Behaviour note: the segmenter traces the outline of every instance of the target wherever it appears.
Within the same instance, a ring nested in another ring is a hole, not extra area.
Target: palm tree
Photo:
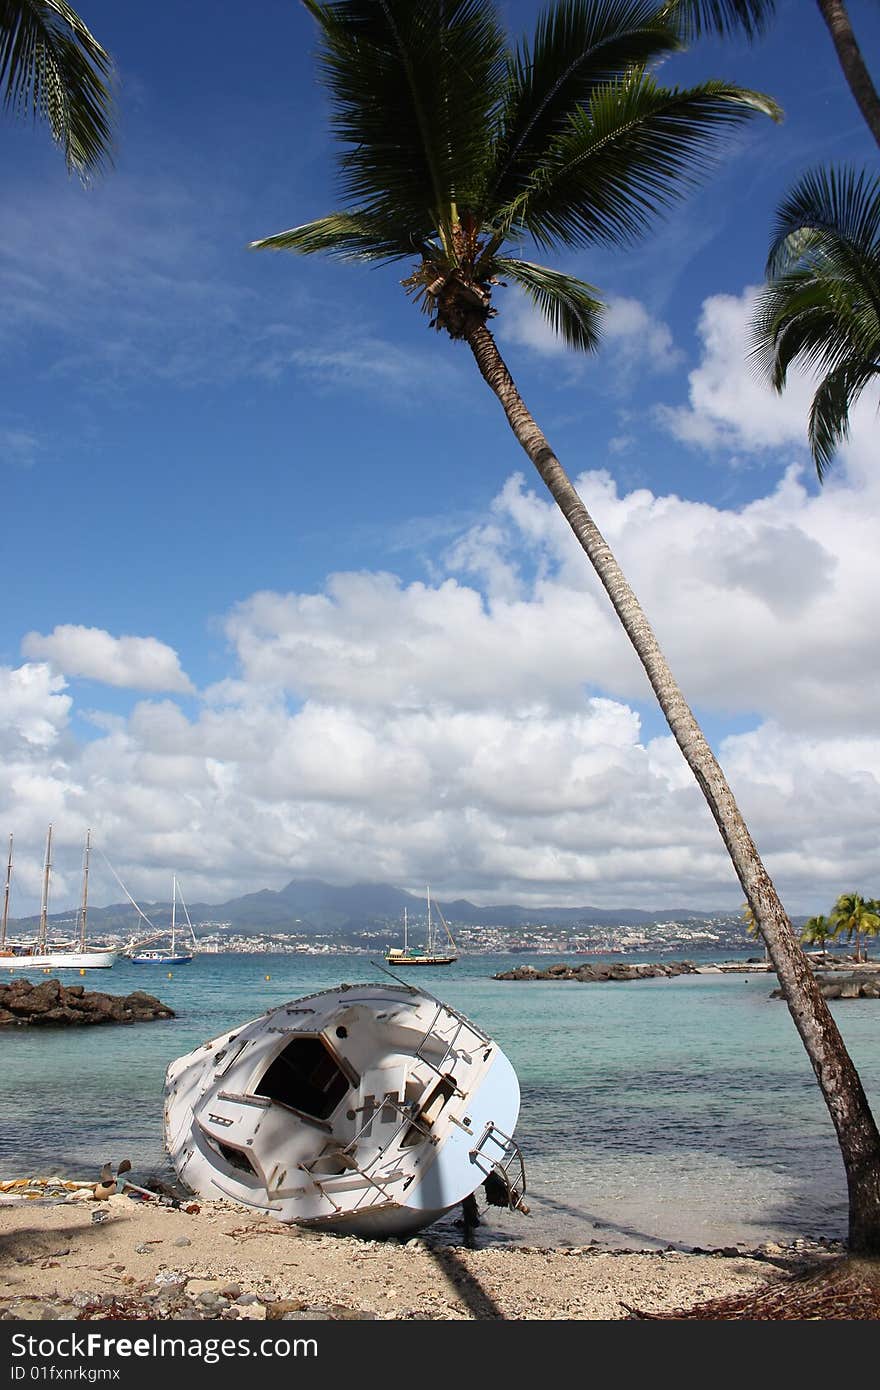
[[[717,761],[671,673],[646,617],[599,530],[519,393],[489,328],[496,286],[513,281],[525,292],[571,347],[590,352],[597,346],[599,305],[594,288],[562,272],[512,255],[508,247],[531,241],[544,249],[627,244],[702,171],[725,133],[757,112],[777,114],[772,100],[717,80],[684,90],[661,88],[646,67],[680,45],[676,33],[649,0],[562,0],[542,15],[532,42],[509,48],[497,20],[493,0],[304,0],[320,30],[320,62],[341,147],[340,172],[347,208],[253,243],[254,247],[331,255],[357,261],[416,262],[403,284],[438,329],[468,347],[520,443],[553,496],[603,584],[711,809],[764,939],[837,1129],[850,1192],[850,1243],[854,1249],[880,1251],[880,1138],[860,1081]]]
[[[776,390],[783,392],[790,367],[797,361],[822,375],[810,409],[808,436],[818,475],[822,479],[836,451],[849,435],[849,414],[865,387],[880,376],[880,180],[875,176],[848,170],[819,169],[807,173],[779,207],[766,272],[768,280],[756,306],[752,327],[755,354]]]
[[[846,934],[848,940],[855,938],[856,945],[855,956],[856,963],[862,961],[862,936],[876,934],[880,929],[880,916],[876,911],[876,904],[855,893],[849,893],[839,896],[831,912],[831,919],[835,936]]]
[[[867,949],[867,938],[872,936],[875,937],[880,935],[880,900],[874,899],[867,899],[866,903],[870,916],[865,921],[863,925],[863,933],[866,939],[865,960],[868,960]],[[876,918],[875,922],[871,922],[870,917]]]
[[[754,40],[771,25],[776,12],[776,0],[669,0],[668,11],[677,16],[685,35],[697,37],[704,33],[713,33],[725,36],[739,32]],[[880,99],[856,39],[844,0],[817,0],[818,9],[831,37],[842,72],[859,109],[876,141],[880,146]]]
[[[801,934],[801,942],[808,944],[817,944],[821,947],[823,959],[827,959],[826,943],[828,938],[834,935],[834,924],[821,913],[808,919]]]
[[[68,170],[77,172],[84,180],[109,160],[112,123],[112,99],[109,80],[113,68],[111,59],[66,0],[0,0],[0,87],[4,94],[4,107],[14,113],[47,120],[54,140],[63,148]]]

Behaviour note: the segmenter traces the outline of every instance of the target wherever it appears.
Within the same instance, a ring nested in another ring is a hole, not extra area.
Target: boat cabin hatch
[[[304,1114],[322,1120],[328,1119],[348,1092],[351,1083],[321,1037],[299,1037],[290,1041],[265,1072],[254,1093]]]

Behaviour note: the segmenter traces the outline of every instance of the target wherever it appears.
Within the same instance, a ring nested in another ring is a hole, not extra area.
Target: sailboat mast
[[[408,935],[407,912],[406,906],[404,909],[404,927],[403,938],[404,946],[403,944],[404,954],[406,954],[408,949]]]
[[[427,904],[427,951],[428,955],[433,955],[433,933],[431,911],[430,889],[428,885],[426,888]]]
[[[85,952],[88,897],[88,886],[90,843],[90,829],[88,829],[86,837],[83,872],[82,898],[79,919],[79,952]]]
[[[171,923],[171,951],[172,957],[175,953],[176,929],[176,906],[177,884],[176,876],[173,876],[173,893]]]
[[[50,871],[51,867],[51,852],[52,828],[51,823],[48,828],[47,837],[42,892],[40,918],[37,948],[38,954],[45,954],[47,941],[47,925]]]
[[[13,857],[13,835],[9,834],[9,845],[7,871],[2,919],[0,926],[0,950],[4,950],[6,945],[9,902],[11,885]]]

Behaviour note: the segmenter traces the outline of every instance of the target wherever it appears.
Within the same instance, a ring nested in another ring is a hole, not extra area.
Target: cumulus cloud
[[[71,696],[61,693],[66,689],[63,676],[52,674],[47,664],[29,664],[16,669],[0,668],[0,749],[6,757],[15,752],[45,752],[53,747],[67,724],[72,702]]]
[[[45,824],[52,819],[58,835],[58,899],[74,897],[83,834],[87,824],[137,895],[166,895],[169,873],[180,872],[189,898],[211,901],[299,876],[421,884],[484,901],[737,908],[742,896],[708,810],[672,739],[645,736],[638,708],[654,698],[602,590],[558,511],[539,488],[514,475],[497,494],[488,517],[450,543],[430,583],[369,571],[333,575],[314,592],[257,592],[225,615],[229,669],[192,710],[172,697],[192,690],[174,651],[160,642],[70,626],[26,637],[24,666],[0,672],[0,809],[21,844],[19,892],[36,900]],[[880,817],[880,732],[874,562],[880,482],[871,411],[856,413],[853,435],[828,486],[817,492],[794,464],[761,496],[735,510],[642,488],[625,492],[604,469],[580,475],[577,486],[643,602],[687,698],[703,714],[735,717],[743,731],[720,741],[719,755],[770,871],[792,911],[826,910],[837,893],[854,886],[876,894],[876,826]],[[82,739],[65,673],[153,692],[125,716],[90,712],[92,730]],[[795,439],[794,414],[785,428],[735,416],[719,370],[698,415],[739,443]],[[96,870],[98,900],[119,894]],[[746,312],[742,297],[726,327]],[[721,361],[724,333],[711,349]]]
[[[641,302],[631,297],[612,296],[608,298],[601,322],[603,348],[612,356],[617,368],[635,366],[656,373],[668,372],[681,361],[681,353],[675,346],[671,331],[665,323],[653,316]],[[541,356],[565,358],[573,365],[579,360],[537,309],[521,294],[515,294],[503,305],[503,318],[499,319],[499,331],[506,340],[520,345]]]
[[[800,369],[790,371],[785,391],[780,395],[771,388],[752,355],[751,322],[758,290],[749,286],[738,296],[724,294],[712,296],[704,302],[698,326],[702,361],[688,376],[688,405],[672,407],[665,405],[658,407],[657,418],[676,438],[689,445],[710,449],[740,450],[753,454],[794,444],[806,447],[808,414],[816,382]]]
[[[181,668],[177,652],[154,637],[113,636],[105,630],[70,624],[57,625],[49,635],[31,631],[22,640],[22,654],[27,657],[50,662],[55,669],[67,675],[94,680],[115,687],[150,691],[193,692],[194,686]]]

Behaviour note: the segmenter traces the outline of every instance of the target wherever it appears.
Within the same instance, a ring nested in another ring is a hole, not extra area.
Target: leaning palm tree
[[[719,765],[673,677],[645,615],[595,523],[517,390],[490,329],[496,288],[510,282],[520,287],[572,348],[590,352],[597,347],[599,304],[593,287],[561,271],[521,258],[520,245],[531,242],[543,249],[627,244],[703,170],[726,134],[756,113],[777,114],[772,100],[719,80],[685,89],[659,87],[647,67],[680,45],[675,30],[649,0],[562,0],[541,16],[532,42],[509,48],[491,0],[303,0],[320,27],[320,61],[339,142],[343,209],[254,243],[259,248],[331,255],[360,262],[411,262],[403,285],[438,331],[467,346],[520,443],[558,505],[605,588],[710,807],[760,929],[836,1126],[850,1192],[850,1243],[854,1249],[880,1251],[880,1136],[853,1066]]]
[[[823,959],[827,959],[827,952],[826,945],[828,938],[835,934],[834,924],[824,914],[817,914],[806,921],[801,936],[801,941],[805,944],[817,945],[821,948]]]
[[[880,917],[875,910],[876,904],[855,893],[846,893],[838,898],[831,912],[831,919],[835,936],[845,935],[850,942],[855,937],[855,961],[862,962],[862,937],[880,932]]]
[[[848,438],[850,412],[866,386],[880,379],[880,178],[866,173],[820,168],[805,175],[778,210],[767,267],[768,281],[757,302],[752,324],[756,355],[777,392],[784,391],[789,370],[796,362],[811,369],[821,377],[812,401],[807,434],[818,474],[822,479],[840,444]]]
[[[110,86],[112,59],[65,0],[0,0],[0,88],[4,95],[4,106],[13,113],[47,121],[55,141],[63,148],[68,170],[78,173],[84,180],[109,160],[112,128],[112,98]]]
[[[668,0],[668,12],[676,16],[685,35],[697,37],[705,33],[728,35],[740,33],[751,39],[758,37],[769,27],[776,13],[776,0]],[[817,0],[818,9],[831,38],[842,72],[853,97],[876,142],[880,145],[880,99],[856,38],[849,15],[843,0]]]

